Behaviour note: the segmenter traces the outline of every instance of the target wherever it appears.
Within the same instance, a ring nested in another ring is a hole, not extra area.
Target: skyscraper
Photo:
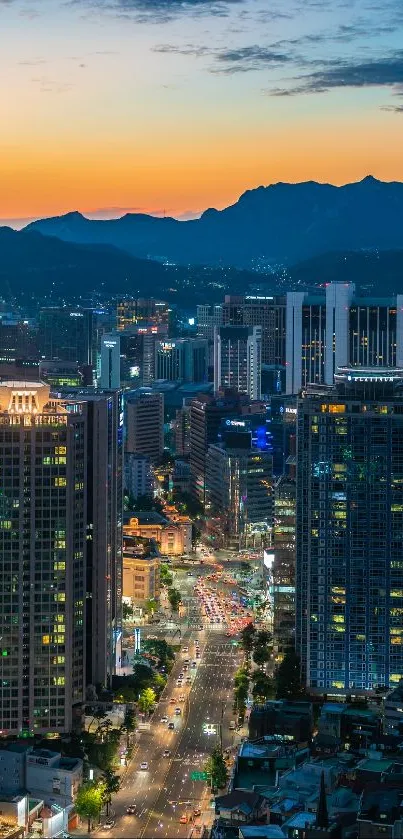
[[[90,365],[94,362],[93,355],[93,313],[91,309],[85,309],[65,307],[49,307],[41,309],[39,316],[38,343],[41,358],[48,360],[57,359],[65,361],[78,362],[79,364]]]
[[[208,342],[204,339],[181,338],[176,340],[158,340],[155,345],[156,358],[155,363],[155,378],[171,381],[196,382],[207,382],[208,362]]]
[[[163,394],[149,390],[145,388],[141,388],[129,395],[126,405],[126,431],[126,446],[127,452],[146,455],[153,462],[158,461],[162,455],[164,446],[164,399]]]
[[[354,284],[330,283],[325,290],[311,295],[306,292],[291,292],[287,294],[286,333],[286,394],[295,394],[309,383],[333,385],[335,370],[340,366],[361,366],[392,367],[403,364],[403,296],[399,295],[393,298],[359,298],[355,296]]]
[[[214,346],[214,388],[216,393],[222,389],[234,389],[242,393],[247,393],[251,400],[259,399],[261,394],[261,326],[250,327],[242,326],[224,326],[215,329]]]
[[[268,448],[258,448],[260,436],[254,445],[251,423],[245,419],[225,419],[220,443],[209,446],[206,457],[206,504],[211,532],[218,536],[223,545],[239,548],[264,546],[271,541],[273,517],[272,466],[272,453]],[[262,445],[266,446],[266,439]]]
[[[119,389],[120,385],[120,337],[119,333],[104,334],[101,339],[101,363],[100,386],[103,389]]]
[[[241,394],[236,391],[224,391],[214,396],[202,394],[192,400],[190,408],[190,456],[191,488],[192,494],[203,504],[205,500],[206,454],[210,444],[216,444],[218,440],[218,435],[222,419],[232,417],[247,416],[251,414],[261,413],[265,412],[265,406],[260,402],[251,402],[247,394]]]
[[[260,326],[262,330],[261,347],[261,360],[263,364],[281,368],[285,365],[286,301],[284,296],[249,295],[244,297],[235,297],[231,295],[226,295],[222,310],[222,319],[223,325],[233,325]]]
[[[335,387],[313,385],[302,391],[298,404],[297,435],[297,518],[296,641],[302,664],[303,676],[308,686],[321,692],[344,694],[353,690],[372,690],[378,685],[395,686],[403,676],[403,589],[402,585],[403,489],[403,369],[351,368],[337,371]]]
[[[75,705],[80,711],[85,695],[85,628],[86,556],[87,452],[86,421],[84,408],[80,404],[70,414],[63,401],[51,398],[48,384],[7,381],[0,384],[0,628],[1,647],[0,668],[0,727],[3,733],[34,733],[71,731]]]

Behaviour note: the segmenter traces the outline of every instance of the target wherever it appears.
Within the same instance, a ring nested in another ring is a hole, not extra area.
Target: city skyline
[[[267,9],[262,0],[188,0],[184,3],[162,0],[146,3],[141,0],[78,0],[74,2],[14,0],[0,4],[0,22],[7,35],[0,60],[0,68],[9,82],[1,95],[6,124],[1,145],[0,174],[3,186],[0,207],[1,223],[63,213],[75,209],[99,218],[121,215],[128,211],[191,217],[210,206],[223,207],[233,202],[247,189],[280,181],[318,180],[339,184],[359,179],[370,173],[385,180],[402,180],[402,92],[401,11],[395,0],[384,3],[381,13],[364,0],[349,4],[304,4],[303,10],[295,0]]]

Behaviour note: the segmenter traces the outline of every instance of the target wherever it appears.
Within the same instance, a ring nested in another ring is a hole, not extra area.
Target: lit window
[[[55,486],[60,487],[65,487],[66,485],[66,478],[64,477],[57,477],[53,480],[55,480]]]
[[[330,404],[328,409],[330,414],[336,414],[345,413],[346,407],[344,404]],[[322,408],[323,410],[323,405]]]
[[[43,635],[42,638],[42,644],[45,645],[49,645],[50,643],[50,636],[48,635]]]

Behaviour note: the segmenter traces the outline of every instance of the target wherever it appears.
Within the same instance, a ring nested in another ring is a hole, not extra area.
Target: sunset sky
[[[234,202],[244,190],[278,181],[320,180],[339,184],[360,179],[369,173],[386,180],[403,180],[403,0],[261,0],[0,0],[0,114],[0,220],[20,227],[23,220],[77,210],[100,218],[138,211],[188,217],[210,206],[222,207]]]

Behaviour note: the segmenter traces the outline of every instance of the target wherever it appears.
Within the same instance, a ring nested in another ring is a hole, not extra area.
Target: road
[[[189,576],[186,572],[176,572],[176,582],[187,605],[187,613],[181,620],[181,648],[154,716],[150,731],[137,734],[137,743],[132,760],[125,773],[119,793],[113,799],[113,812],[115,824],[112,830],[98,829],[92,836],[128,839],[147,839],[189,836],[192,828],[211,821],[209,785],[205,782],[190,780],[191,771],[203,771],[207,758],[218,741],[217,735],[207,736],[203,730],[203,723],[214,723],[221,727],[224,748],[232,744],[234,734],[229,729],[229,723],[232,718],[232,688],[234,671],[240,663],[241,653],[219,626],[206,626],[200,631],[192,630],[192,624],[201,625],[198,599],[192,594],[196,576]],[[154,634],[172,640],[172,631],[158,625],[146,629],[144,635]],[[191,824],[179,824],[180,816],[190,816],[196,806],[202,808],[202,815]],[[177,680],[186,659],[198,664],[184,673],[183,687],[177,686]],[[127,815],[126,808],[136,802],[137,815]],[[161,719],[164,715],[176,726],[172,732]],[[196,658],[195,640],[199,640],[200,658]],[[139,765],[146,761],[149,767],[142,771]],[[169,757],[162,756],[165,749],[171,750]],[[187,676],[193,680],[191,685],[185,685]],[[175,714],[176,707],[181,709],[180,716]],[[180,695],[185,695],[185,701],[179,702]],[[189,652],[183,652],[183,647],[188,647]]]

